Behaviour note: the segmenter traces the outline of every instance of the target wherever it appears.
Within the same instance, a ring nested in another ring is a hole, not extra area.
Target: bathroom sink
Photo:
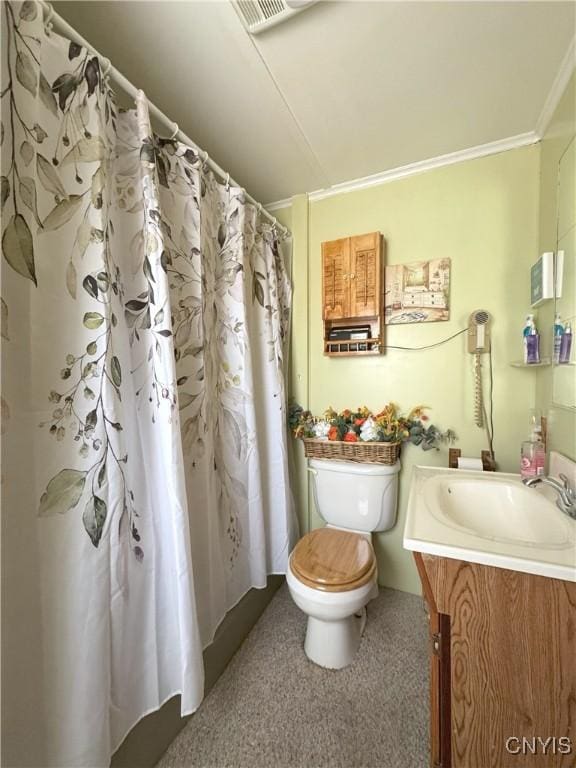
[[[424,489],[424,499],[432,514],[448,525],[456,526],[485,539],[529,545],[543,545],[553,547],[563,547],[571,543],[569,521],[565,521],[560,515],[550,514],[550,501],[543,496],[515,481],[497,480],[472,477],[435,476],[428,479]]]
[[[542,490],[524,487],[518,475],[501,473],[487,473],[429,467],[415,467],[411,486],[403,544],[406,549],[567,580],[576,581],[576,522],[565,516]]]

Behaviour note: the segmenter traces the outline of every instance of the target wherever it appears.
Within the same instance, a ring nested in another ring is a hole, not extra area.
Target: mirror
[[[560,158],[558,172],[558,185],[556,265],[557,277],[555,284],[555,312],[559,314],[564,328],[568,322],[574,335],[576,321],[576,137],[574,137]],[[576,410],[576,351],[572,342],[569,361],[553,365],[553,405]]]

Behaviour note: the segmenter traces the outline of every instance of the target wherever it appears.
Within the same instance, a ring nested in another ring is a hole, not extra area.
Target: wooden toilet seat
[[[304,584],[320,591],[335,592],[349,591],[363,586],[373,578],[376,571],[376,561],[371,543],[367,538],[357,533],[330,528],[321,528],[308,533],[298,542],[290,558],[290,566],[295,576]]]

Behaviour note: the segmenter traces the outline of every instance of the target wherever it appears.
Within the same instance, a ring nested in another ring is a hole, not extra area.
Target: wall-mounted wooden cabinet
[[[328,355],[347,355],[378,354],[383,346],[382,295],[383,242],[379,231],[322,243],[322,298],[324,337],[324,353]],[[357,330],[347,338],[335,338],[345,334],[348,329]]]

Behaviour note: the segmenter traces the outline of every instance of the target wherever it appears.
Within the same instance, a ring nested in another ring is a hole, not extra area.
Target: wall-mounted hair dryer
[[[471,313],[468,324],[468,351],[473,354],[485,353],[490,351],[490,316],[488,312],[481,309]]]

